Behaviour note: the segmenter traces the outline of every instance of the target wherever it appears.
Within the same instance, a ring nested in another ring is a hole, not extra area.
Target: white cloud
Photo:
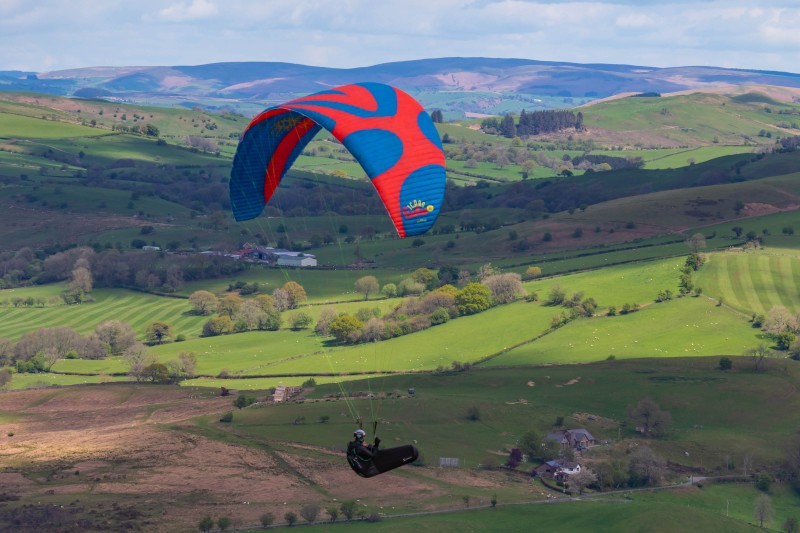
[[[180,3],[172,5],[159,11],[158,15],[160,19],[168,21],[181,22],[211,18],[219,13],[215,4],[207,0],[193,0],[189,3]]]
[[[21,68],[32,70],[59,69],[99,65],[156,65],[197,64],[221,61],[281,61],[337,67],[353,67],[417,58],[455,56],[514,57],[554,61],[618,63],[658,66],[701,64],[790,71],[800,70],[796,63],[800,50],[800,5],[794,0],[495,0],[255,0],[69,0],[0,0],[0,69]]]

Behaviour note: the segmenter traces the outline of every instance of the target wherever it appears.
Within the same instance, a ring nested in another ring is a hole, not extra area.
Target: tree
[[[782,526],[782,528],[785,533],[796,533],[800,531],[797,518],[793,517],[787,517]]]
[[[355,281],[355,290],[360,293],[364,294],[364,298],[366,301],[369,297],[369,294],[372,293],[378,292],[379,288],[379,284],[377,278],[374,276],[364,276]]]
[[[294,525],[298,518],[297,514],[293,512],[289,511],[289,512],[285,513],[284,518],[290,528]]]
[[[310,523],[316,521],[318,515],[320,511],[320,506],[313,504],[307,504],[301,509],[300,514],[306,521]]]
[[[664,435],[668,429],[671,423],[671,416],[669,412],[661,410],[657,403],[650,397],[646,397],[640,401],[637,405],[628,407],[628,415],[645,437],[659,437]]]
[[[387,283],[381,288],[381,292],[385,297],[389,298],[393,298],[397,296],[398,292],[398,288],[396,284],[392,283]]]
[[[309,328],[313,322],[312,317],[307,313],[301,311],[295,313],[290,316],[289,320],[292,330],[298,331],[300,330]]]
[[[363,323],[351,315],[343,314],[332,321],[329,328],[330,334],[334,336],[338,342],[342,343],[354,341],[354,335],[363,327]]]
[[[204,324],[201,335],[207,337],[221,335],[233,332],[234,328],[234,322],[227,316],[218,316],[210,319]]]
[[[73,270],[70,285],[70,289],[79,290],[85,293],[91,292],[93,284],[93,280],[91,272],[88,267],[88,261],[86,266],[78,266]]]
[[[234,401],[233,405],[239,409],[242,409],[257,402],[256,398],[242,393],[240,393]]]
[[[12,361],[14,350],[14,344],[11,340],[4,338],[0,338],[0,367],[5,366],[11,363]]]
[[[517,445],[526,457],[528,462],[534,462],[538,460],[542,457],[542,445],[543,441],[540,433],[532,429],[524,433],[520,438]]]
[[[196,313],[200,315],[209,315],[217,308],[218,302],[217,296],[208,291],[203,290],[199,290],[192,293],[189,298],[189,301]]]
[[[761,370],[765,364],[765,360],[771,355],[772,351],[768,348],[762,343],[757,346],[757,347],[750,349],[745,352],[745,356],[750,357],[753,362],[754,366],[754,370],[757,372]]]
[[[166,383],[170,381],[170,374],[166,365],[159,363],[153,363],[143,368],[141,374],[142,379],[148,380],[154,383]]]
[[[766,319],[763,324],[763,330],[773,335],[778,335],[785,332],[793,332],[798,330],[798,326],[797,317],[792,314],[788,309],[783,306],[778,305],[771,308],[768,313]]]
[[[418,283],[421,283],[428,290],[432,290],[436,285],[438,281],[438,276],[437,272],[427,268],[422,268],[415,270],[411,275],[411,279]]]
[[[282,288],[288,294],[287,309],[294,309],[301,303],[307,299],[307,295],[305,289],[299,284],[293,281],[288,281]]]
[[[467,409],[467,413],[466,418],[471,421],[479,421],[481,417],[480,411],[478,407],[476,406],[472,406]]]
[[[0,369],[0,389],[5,388],[11,382],[12,378],[12,372],[8,369]]]
[[[260,521],[262,525],[266,528],[270,526],[274,523],[275,518],[273,514],[268,512],[267,513],[263,513],[260,517]]]
[[[525,291],[522,285],[521,276],[517,273],[507,273],[488,276],[480,282],[489,288],[491,292],[492,302],[499,304],[503,304],[510,303],[516,300],[520,295],[524,295]]]
[[[99,340],[108,346],[108,352],[112,355],[120,355],[136,342],[136,335],[134,330],[128,323],[117,320],[108,320],[97,325],[95,329],[95,334]]]
[[[341,511],[343,516],[349,521],[354,517],[355,511],[356,502],[353,500],[346,500],[341,503],[339,508]]]
[[[214,522],[211,517],[207,515],[201,519],[198,525],[198,530],[204,533],[208,533],[214,526]]]
[[[587,468],[583,468],[581,471],[568,477],[569,487],[574,490],[577,490],[580,496],[586,487],[592,485],[597,482],[597,475],[591,470]]]
[[[321,312],[315,327],[315,333],[322,336],[328,336],[330,333],[330,325],[338,317],[338,312],[333,307],[324,307]]]
[[[767,472],[762,472],[757,476],[755,485],[757,489],[763,492],[769,492],[771,485],[773,481],[773,477]]]
[[[478,313],[488,309],[492,304],[492,299],[491,290],[483,284],[474,282],[468,284],[462,289],[457,292],[455,296],[455,302],[460,314],[467,315]]]
[[[731,359],[727,357],[722,357],[719,361],[719,369],[725,371],[732,369],[733,365],[733,363]]]
[[[687,245],[693,254],[697,254],[701,250],[706,249],[706,239],[704,235],[700,233],[696,233],[687,239]]]
[[[228,517],[222,516],[224,517],[220,517],[217,521],[217,524],[220,530],[223,531],[227,530],[231,525],[232,523],[231,519]]]
[[[647,446],[639,446],[632,454],[631,452],[629,467],[631,485],[635,486],[640,485],[654,485],[660,482],[663,476],[666,465],[665,459],[657,454]]]
[[[170,382],[177,382],[183,379],[194,376],[196,371],[197,359],[194,353],[188,352],[181,352],[176,360],[167,361],[166,365],[169,371],[169,378]]]
[[[740,238],[743,232],[743,228],[739,226],[735,226],[731,228],[731,229],[737,238]]]
[[[274,307],[265,310],[259,302],[254,299],[250,299],[244,301],[236,314],[234,327],[236,331],[250,331],[258,329],[260,324],[265,318],[268,313],[275,311]]]
[[[521,462],[523,457],[522,451],[518,448],[512,448],[510,451],[509,456],[507,460],[506,466],[511,469],[516,469]]]
[[[329,517],[331,523],[335,523],[338,518],[339,514],[339,509],[336,507],[330,507],[326,509],[326,511]]]
[[[167,339],[172,338],[173,335],[170,326],[164,322],[156,321],[148,326],[145,332],[145,337],[150,344],[155,344],[160,345]]]
[[[157,356],[149,352],[147,347],[143,344],[137,343],[130,347],[124,352],[122,357],[129,369],[129,374],[139,382],[143,378],[143,369],[152,364],[157,362]]]
[[[222,316],[226,316],[232,319],[237,315],[244,301],[238,294],[229,294],[220,300],[217,306],[217,312]]]
[[[536,266],[529,266],[522,277],[525,280],[530,280],[538,278],[542,276],[542,271],[540,267]]]
[[[772,520],[774,516],[774,510],[771,499],[768,495],[764,494],[758,496],[755,502],[754,509],[754,517],[759,523],[759,527],[764,528],[764,521],[768,522]]]
[[[547,304],[553,306],[557,305],[561,305],[565,302],[566,298],[566,292],[560,285],[556,285],[550,288]]]

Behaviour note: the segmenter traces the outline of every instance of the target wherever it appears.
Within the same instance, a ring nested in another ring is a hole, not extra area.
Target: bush
[[[467,413],[466,418],[471,421],[479,421],[481,417],[479,408],[475,406],[474,406],[467,408]]]
[[[763,492],[769,492],[770,486],[773,481],[773,477],[769,473],[763,472],[758,475],[755,485],[757,489]]]
[[[257,399],[254,397],[248,396],[244,394],[239,394],[233,403],[236,408],[241,409],[250,405],[256,403]]]
[[[265,528],[271,526],[274,522],[275,518],[273,514],[271,513],[265,513],[260,516],[260,521],[261,523]]]
[[[220,417],[219,422],[225,423],[229,423],[232,422],[233,418],[233,413],[232,411],[228,411]]]
[[[432,325],[437,325],[445,323],[449,320],[450,316],[448,310],[443,308],[439,308],[431,314],[430,319]]]
[[[731,359],[726,357],[722,357],[719,361],[719,369],[724,371],[732,369],[733,363]]]

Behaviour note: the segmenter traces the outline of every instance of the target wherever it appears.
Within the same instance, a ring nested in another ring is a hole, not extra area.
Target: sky
[[[583,63],[616,63],[657,67],[700,65],[800,73],[800,3],[796,0],[603,0],[582,2],[563,0],[49,0],[0,0],[0,69],[40,72],[99,66],[197,65],[217,62],[276,61],[328,67],[349,68],[397,61],[448,56],[514,58]]]

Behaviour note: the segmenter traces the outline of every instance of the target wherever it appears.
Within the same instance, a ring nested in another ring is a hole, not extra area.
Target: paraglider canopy
[[[376,189],[400,237],[418,235],[430,229],[438,216],[443,200],[446,176],[444,154],[438,133],[431,119],[418,102],[400,89],[378,83],[362,83],[338,87],[293,100],[265,110],[253,119],[243,134],[234,159],[230,183],[230,193],[233,213],[237,222],[257,217],[268,202],[285,174],[305,147],[321,128],[325,128],[349,150],[362,167]]]

